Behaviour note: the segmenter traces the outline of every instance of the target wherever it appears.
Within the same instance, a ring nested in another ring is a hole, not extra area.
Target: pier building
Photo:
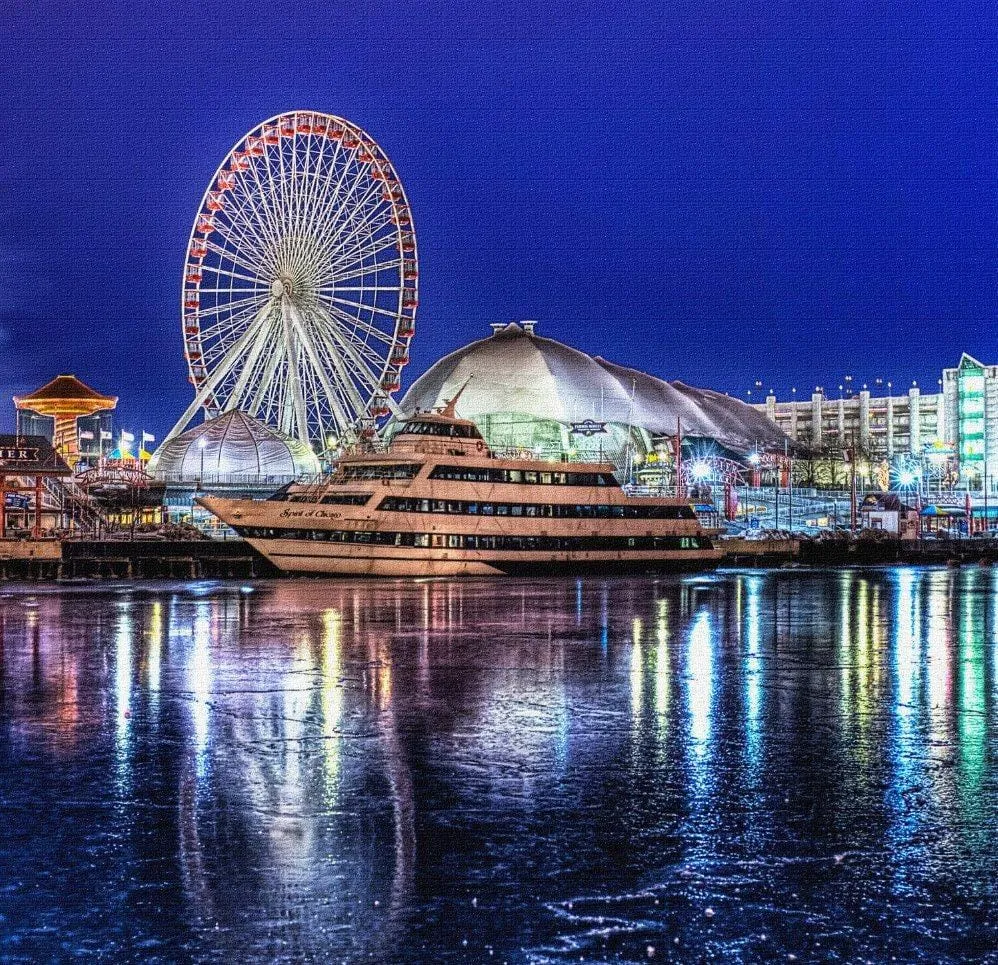
[[[535,322],[495,324],[491,335],[473,342],[439,360],[413,384],[400,403],[402,415],[439,408],[463,388],[457,408],[461,416],[473,420],[489,446],[497,450],[521,450],[554,459],[587,460],[611,459],[622,470],[626,461],[653,459],[670,454],[678,433],[688,448],[707,447],[741,460],[758,451],[784,451],[790,440],[777,425],[750,405],[720,393],[675,381],[669,382],[640,371],[615,364],[537,334]]]

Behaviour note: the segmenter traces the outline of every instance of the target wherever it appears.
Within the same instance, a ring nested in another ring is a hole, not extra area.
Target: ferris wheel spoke
[[[224,210],[224,218],[220,219],[220,223],[228,226],[229,233],[253,242],[258,252],[265,250],[274,240],[268,236],[268,224],[263,212],[267,202],[245,180],[239,183],[240,191],[229,194],[229,204]]]
[[[212,396],[217,387],[222,383],[242,356],[247,346],[251,342],[259,328],[266,323],[268,306],[264,306],[252,323],[238,340],[234,343],[230,352],[208,376],[198,389],[194,399],[181,418],[168,435],[168,440],[181,431],[187,425],[198,409],[202,408]]]
[[[331,251],[351,250],[354,246],[354,239],[359,237],[368,238],[373,237],[376,231],[383,229],[389,229],[394,232],[392,217],[393,208],[391,204],[373,196],[373,192],[350,210],[348,214],[330,234],[327,247]]]
[[[292,396],[293,409],[297,431],[293,434],[305,444],[309,444],[308,424],[299,368],[299,356],[301,348],[296,337],[295,327],[301,328],[302,323],[297,309],[289,297],[285,296],[281,300],[281,311],[285,340],[289,357],[288,378]]]
[[[273,271],[273,256],[279,246],[281,219],[275,215],[281,187],[268,177],[268,188],[263,186],[256,165],[250,165],[250,176],[243,172],[236,181],[236,188],[229,197],[229,204],[225,210],[233,224],[233,230],[252,240],[258,251],[265,253],[263,259]]]
[[[262,326],[252,342],[238,376],[225,404],[225,411],[242,408],[244,403],[248,387],[259,365],[265,349],[271,341],[273,325]]]
[[[215,266],[206,267],[202,269],[203,274],[211,274],[223,276],[237,280],[249,282],[257,286],[266,287],[268,284],[267,280],[262,275],[250,275],[237,272],[219,265]]]
[[[332,275],[328,286],[324,285],[319,286],[320,290],[324,290],[325,287],[331,287],[335,284],[345,281],[350,281],[356,278],[363,278],[367,275],[402,267],[402,259],[394,258],[371,266]]]
[[[339,300],[332,299],[323,302],[323,306],[337,321],[341,328],[351,333],[358,344],[366,344],[367,339],[361,337],[360,332],[365,336],[379,339],[387,344],[394,343],[394,322],[382,328],[375,324],[375,320],[365,318],[357,311],[348,311],[341,307]]]
[[[199,308],[197,311],[198,318],[210,315],[217,315],[221,313],[227,312],[231,313],[240,310],[244,307],[259,306],[262,293],[255,293],[247,297],[233,300],[207,307]]]
[[[206,249],[216,255],[219,259],[223,259],[236,265],[247,271],[260,275],[264,274],[264,266],[255,260],[255,256],[246,251],[237,252],[221,246],[213,240],[206,240]],[[214,270],[214,266],[207,264],[202,264],[202,270]]]
[[[312,250],[306,257],[309,261],[309,268],[316,273],[320,272],[325,264],[333,255],[336,249],[337,221],[341,216],[338,210],[329,206],[329,202],[321,199],[315,202],[311,209],[311,219],[309,225],[303,230],[313,235],[317,240]]]
[[[238,287],[208,287],[202,286],[197,290],[202,294],[265,295],[269,295],[269,286],[265,287],[261,286],[253,287],[242,286]]]
[[[370,361],[359,350],[357,345],[341,327],[337,322],[334,315],[327,314],[328,323],[324,330],[332,336],[339,350],[347,355],[358,369],[364,374],[365,380],[371,384],[372,388],[379,387],[382,376],[387,369],[387,360],[377,356],[382,371],[376,372],[369,367]]]
[[[362,370],[364,383],[379,384],[381,376],[387,365],[387,355],[391,348],[386,347],[383,354],[357,339],[353,332],[356,321],[352,316],[345,315],[329,305],[324,305],[315,313],[322,324],[317,327],[332,340],[330,344],[336,347],[339,354],[345,354]]]
[[[272,303],[268,302],[261,308],[257,302],[243,309],[233,316],[220,319],[213,325],[202,328],[199,335],[199,343],[202,347],[205,364],[212,364],[220,357],[231,350],[232,345],[236,343],[248,327],[252,325],[258,312],[262,310],[266,315],[274,312]]]
[[[267,347],[269,351],[264,355],[265,363],[259,383],[249,398],[247,410],[250,414],[268,420],[270,412],[267,400],[276,376],[283,353],[275,328],[271,327],[268,333]]]
[[[332,300],[337,306],[344,305],[363,310],[391,318],[393,321],[397,319],[397,313],[388,310],[375,305],[365,304],[360,302],[356,302],[341,298],[333,298]]]
[[[317,281],[317,289],[325,293],[335,291],[341,281],[353,281],[366,288],[378,283],[397,289],[400,293],[404,283],[397,265],[397,258],[395,268],[386,263],[371,262],[365,265],[353,261],[353,270],[344,275],[337,271],[336,266],[331,266]],[[392,249],[397,251],[397,247],[392,242],[388,242],[379,250]],[[376,258],[379,252],[375,250],[374,254],[365,254],[365,259]]]
[[[399,286],[356,286],[352,287],[336,285],[329,287],[328,291],[333,292],[369,292],[373,293],[384,292],[391,292],[397,295],[399,290]]]
[[[351,332],[360,329],[368,336],[378,339],[387,345],[394,345],[394,327],[391,333],[380,329],[356,315],[342,310],[334,302],[326,301],[322,305],[332,316],[336,325]],[[366,344],[365,340],[359,338],[355,341],[359,344]]]
[[[370,239],[367,244],[359,243],[355,245],[350,249],[339,252],[337,260],[330,264],[327,274],[322,277],[324,281],[336,278],[339,272],[353,270],[355,266],[359,268],[364,266],[364,259],[375,258],[382,252],[389,249],[397,250],[397,236],[393,233],[379,239]],[[375,262],[366,266],[368,272],[380,270],[380,263]]]
[[[271,168],[272,151],[265,145],[263,171],[255,165],[249,166],[256,189],[249,196],[256,200],[257,215],[275,251],[279,248],[280,241],[279,230],[280,219],[278,193]]]
[[[328,217],[329,212],[326,200],[330,191],[330,185],[336,175],[336,160],[339,148],[333,148],[327,143],[319,144],[314,156],[316,161],[314,175],[311,179],[307,191],[303,193],[302,201],[305,210],[313,213],[320,218]]]
[[[255,230],[239,218],[230,218],[226,220],[217,220],[215,224],[215,231],[226,241],[226,248],[230,250],[236,249],[240,251],[255,264],[257,273],[264,276],[273,271],[272,265],[268,258],[266,245]]]
[[[235,321],[227,320],[222,324],[218,324],[202,330],[199,337],[206,363],[221,354],[224,354],[252,321],[253,312],[247,312]]]

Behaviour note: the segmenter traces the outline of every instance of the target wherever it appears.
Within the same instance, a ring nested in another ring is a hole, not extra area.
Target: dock
[[[278,575],[276,569],[245,542],[200,540],[180,541],[124,540],[0,540],[0,580],[115,579],[248,579]]]

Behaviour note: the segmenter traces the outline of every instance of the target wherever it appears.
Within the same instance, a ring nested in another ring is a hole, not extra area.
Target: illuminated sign
[[[580,422],[575,422],[571,424],[571,434],[578,434],[590,437],[596,434],[606,433],[606,422],[597,422],[591,419],[587,419]]]
[[[38,447],[7,446],[9,447],[0,447],[0,462],[25,463],[33,463],[38,461],[39,451]]]

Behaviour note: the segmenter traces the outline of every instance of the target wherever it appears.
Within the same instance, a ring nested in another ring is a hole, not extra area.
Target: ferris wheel
[[[386,154],[366,132],[340,117],[296,110],[273,117],[253,129],[235,145],[218,168],[203,197],[190,236],[183,277],[182,322],[189,376],[197,394],[169,436],[181,433],[200,408],[210,417],[236,408],[308,444],[320,455],[342,442],[375,435],[375,420],[396,411],[392,396],[400,387],[401,369],[409,360],[409,343],[414,334],[418,276],[415,232],[404,190]]]

